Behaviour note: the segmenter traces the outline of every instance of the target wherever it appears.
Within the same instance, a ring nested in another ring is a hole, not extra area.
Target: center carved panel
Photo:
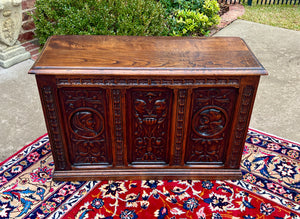
[[[129,144],[131,148],[129,156],[129,161],[134,164],[168,163],[169,156],[168,155],[170,121],[170,114],[171,116],[170,108],[172,104],[172,92],[167,89],[144,90],[140,89],[135,89],[130,91],[129,92],[129,101],[130,105],[128,113],[128,120],[131,124],[130,131],[128,132]]]
[[[237,96],[237,89],[233,88],[198,88],[200,89],[193,89],[191,115],[191,122],[187,144],[188,150],[190,153],[186,154],[186,163],[191,164],[203,164],[210,163],[223,164],[227,148],[225,148],[227,144],[226,140],[226,136],[229,132],[229,127],[231,123],[233,111]]]
[[[86,88],[81,90],[75,90],[71,88],[61,88],[60,93],[61,99],[64,106],[65,121],[69,124],[67,126],[70,142],[68,146],[69,147],[70,159],[72,164],[107,164],[111,163],[110,157],[109,140],[105,126],[106,116],[106,104],[105,91],[101,89],[96,89],[94,88],[90,89]]]

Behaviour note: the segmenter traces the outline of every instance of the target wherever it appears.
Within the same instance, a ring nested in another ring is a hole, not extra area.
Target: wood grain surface
[[[49,39],[40,57],[30,72],[33,73],[49,73],[48,69],[67,69],[70,71],[60,71],[61,74],[83,73],[78,70],[101,70],[102,75],[110,70],[121,71],[125,74],[137,75],[144,72],[135,70],[145,70],[152,74],[151,69],[160,69],[175,75],[179,71],[183,74],[190,70],[206,70],[221,70],[220,74],[237,71],[237,74],[249,74],[250,72],[244,70],[250,70],[252,74],[265,74],[264,69],[254,56],[242,39],[233,37],[207,38],[173,37],[148,37],[126,36],[54,36]],[[199,71],[193,74],[203,74],[203,71]],[[99,71],[94,71],[97,75]],[[228,69],[232,71],[223,71]]]

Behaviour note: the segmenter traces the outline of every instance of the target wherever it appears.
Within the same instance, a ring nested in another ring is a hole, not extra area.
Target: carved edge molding
[[[247,121],[249,113],[251,109],[250,106],[253,98],[254,92],[254,88],[255,87],[247,85],[243,90],[240,109],[239,112],[238,119],[236,127],[234,131],[234,138],[232,151],[231,156],[233,159],[230,160],[229,166],[232,168],[238,168],[240,164],[239,165],[240,160],[235,158],[239,157],[240,152],[243,148],[241,145],[245,143],[243,142],[246,129]]]
[[[122,119],[121,100],[121,91],[118,89],[114,89],[113,91],[112,89],[113,105],[113,118],[115,130],[114,128],[116,144],[116,165],[121,166],[125,165],[124,164],[124,160],[123,155],[124,151],[123,146],[124,148],[124,142],[122,125]]]
[[[76,85],[80,86],[85,85],[85,86],[92,85],[112,86],[117,85],[117,86],[124,85],[177,85],[220,85],[235,86],[239,86],[240,82],[240,78],[231,78],[211,79],[207,78],[195,79],[191,78],[191,79],[154,79],[110,79],[88,78],[57,78],[57,85],[60,86],[76,86]]]
[[[44,103],[45,103],[47,118],[49,118],[49,130],[53,140],[51,146],[55,150],[52,150],[56,152],[54,156],[56,168],[59,170],[65,170],[66,168],[66,163],[65,159],[63,146],[62,142],[62,138],[60,134],[59,125],[58,120],[57,122],[58,115],[55,109],[55,101],[54,101],[52,88],[47,86],[42,88]]]
[[[185,104],[186,106],[187,96],[187,90],[183,89],[185,90],[181,89],[183,90],[179,90],[178,95],[177,116],[176,131],[175,136],[176,136],[175,140],[175,144],[174,161],[174,165],[180,165],[181,163],[182,157],[182,153],[184,137],[184,130],[185,120],[184,120],[186,109]]]

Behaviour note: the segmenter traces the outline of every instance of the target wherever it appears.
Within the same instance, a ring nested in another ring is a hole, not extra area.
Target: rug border
[[[0,167],[1,166],[7,162],[8,162],[16,156],[26,150],[26,148],[31,147],[38,142],[49,135],[48,134],[47,132],[30,143],[24,146],[12,155],[0,163]],[[101,181],[96,181],[95,179],[95,184],[92,189],[83,196],[79,198],[73,206],[61,215],[61,218],[63,218],[74,208],[86,197],[98,186]],[[291,143],[291,144],[300,145],[299,143],[295,142],[279,137],[275,135],[269,134],[263,131],[248,127],[248,131],[252,131],[257,133],[260,134],[268,136],[273,137],[280,140]],[[266,199],[270,201],[274,202],[284,208],[294,213],[298,213],[295,209],[290,209],[282,204],[280,204],[273,200],[267,199],[269,198],[263,197]],[[226,183],[232,184],[242,189],[250,192],[251,193],[256,194],[250,190],[244,188],[231,182],[227,182],[230,180],[225,180]],[[51,213],[46,217],[53,218],[54,218],[58,209]],[[65,204],[67,204],[71,197],[73,197],[76,192],[74,194],[67,199]],[[79,188],[77,192],[85,186],[88,185],[85,183],[84,185]],[[92,183],[92,181],[87,181],[87,183]],[[249,182],[243,181],[244,183],[248,183]],[[253,185],[249,183],[249,185],[253,186],[255,185]],[[25,215],[29,217],[30,214]],[[266,191],[268,190],[262,189]],[[62,206],[58,207],[61,208],[61,207]]]
[[[48,135],[48,133],[46,133],[36,139],[30,143],[24,146],[12,155],[6,159],[4,161],[0,162],[0,166],[1,166],[5,163],[7,162],[15,156],[20,153],[26,148],[35,143],[41,139]]]
[[[295,141],[286,139],[282,137],[276,136],[278,135],[271,134],[267,132],[255,129],[256,128],[249,127],[248,130],[257,132],[261,134],[268,135],[270,136],[278,139],[281,140],[294,144],[296,144],[300,146],[300,143],[299,143]]]
[[[286,139],[273,134],[271,134],[267,132],[263,131],[250,127],[249,126],[248,130],[257,132],[261,134],[268,135],[275,138],[294,144],[296,144],[300,146],[300,143],[299,143],[295,141]],[[18,154],[22,151],[27,147],[35,143],[47,135],[49,134],[47,133],[44,134],[36,139],[30,143],[24,146],[19,150],[12,155],[6,159],[4,161],[0,162],[0,166],[1,166],[9,160]]]

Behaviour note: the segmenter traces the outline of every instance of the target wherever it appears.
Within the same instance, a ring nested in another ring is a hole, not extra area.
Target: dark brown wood
[[[36,76],[53,153],[55,165],[54,180],[131,179],[236,179],[241,176],[239,165],[260,76],[267,73],[248,48],[244,41],[238,38],[131,37],[127,36],[54,36],[48,40],[40,57],[30,71]]]

